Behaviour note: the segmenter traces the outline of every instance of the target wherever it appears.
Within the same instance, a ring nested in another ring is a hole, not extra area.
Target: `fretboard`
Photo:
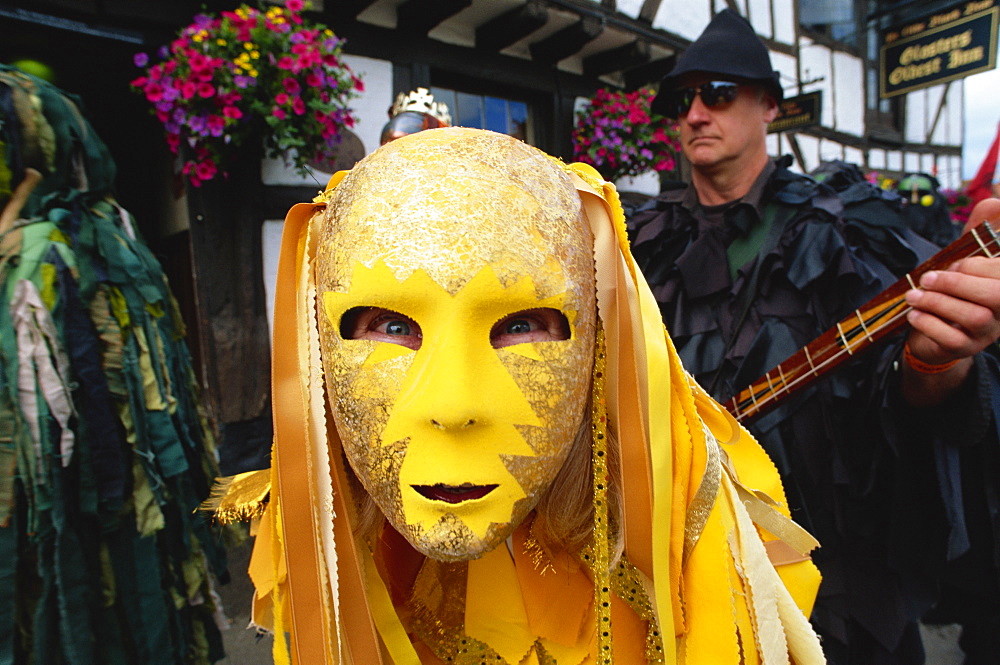
[[[906,314],[912,309],[905,303],[905,294],[909,289],[919,288],[919,278],[924,272],[945,268],[960,259],[975,256],[1000,257],[1000,221],[987,220],[960,237],[807,345],[769,371],[764,376],[723,404],[737,420],[747,421],[764,413],[797,392],[826,376],[849,358],[870,348],[878,341],[906,326]]]

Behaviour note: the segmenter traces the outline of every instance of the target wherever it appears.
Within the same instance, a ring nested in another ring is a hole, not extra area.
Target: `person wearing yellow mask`
[[[286,219],[275,307],[274,368],[275,439],[271,470],[231,478],[213,507],[220,518],[254,517],[258,530],[249,572],[256,587],[254,621],[274,631],[277,665],[492,663],[551,665],[678,663],[811,665],[825,660],[807,618],[820,579],[807,554],[817,543],[789,519],[776,469],[754,440],[694,383],[679,363],[650,292],[629,255],[620,203],[613,186],[584,164],[567,165],[508,136],[477,129],[447,128],[422,131],[384,146],[332,181],[313,203],[294,206]]]

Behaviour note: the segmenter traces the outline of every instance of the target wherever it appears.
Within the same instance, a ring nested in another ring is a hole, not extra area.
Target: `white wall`
[[[773,37],[771,6],[769,0],[747,0],[747,16],[756,33],[762,37],[769,39]]]
[[[794,8],[794,0],[772,0],[775,40],[781,43],[791,45],[795,43],[796,27],[796,20]]]
[[[779,72],[781,84],[787,98],[798,94],[798,65],[795,57],[782,53],[771,51],[770,56],[773,69]]]
[[[835,120],[834,96],[832,92],[833,76],[831,69],[832,58],[830,48],[817,44],[811,40],[803,38],[800,44],[800,56],[799,71],[804,83],[802,92],[812,92],[818,90],[822,92],[821,123],[825,126],[832,126]]]
[[[263,276],[266,300],[266,306],[269,335],[270,340],[273,336],[274,300],[281,237],[284,220],[265,220],[262,226],[262,242]]]
[[[838,142],[832,141],[825,139],[821,139],[819,143],[819,161],[840,161],[844,160],[844,146]]]
[[[638,17],[645,0],[616,0],[616,7],[617,11],[634,19]],[[595,4],[599,4],[599,0],[593,0]]]
[[[800,148],[804,162],[803,171],[808,172],[812,171],[818,166],[820,159],[820,140],[808,135],[800,134],[796,136],[796,140]]]
[[[652,23],[652,27],[673,33],[692,41],[696,39],[708,24],[714,13],[711,0],[663,0],[660,5]]]
[[[845,145],[844,150],[844,161],[859,165],[863,170],[865,165],[864,153],[859,149]]]
[[[840,131],[860,136],[864,133],[864,113],[865,109],[864,88],[864,65],[860,58],[846,53],[832,52],[832,87],[834,114],[832,121],[823,123]]]

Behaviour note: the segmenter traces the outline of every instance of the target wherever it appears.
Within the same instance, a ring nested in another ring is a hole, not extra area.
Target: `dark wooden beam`
[[[616,71],[624,70],[648,63],[650,59],[650,44],[643,40],[637,40],[615,48],[589,55],[583,59],[583,69],[586,76],[598,77]]]
[[[624,73],[625,84],[627,89],[632,90],[651,84],[658,84],[663,77],[673,68],[676,62],[676,56],[674,55],[668,57],[655,60],[633,68],[627,69]]]
[[[345,21],[352,21],[360,14],[369,7],[375,4],[377,0],[331,0],[325,0],[323,14],[334,28],[335,32],[337,32],[336,28]]]
[[[525,37],[544,25],[548,19],[548,9],[541,0],[529,0],[526,4],[506,12],[477,27],[475,33],[475,39],[476,47],[484,50],[499,51]]]
[[[645,0],[639,14],[638,19],[643,22],[650,24],[653,22],[662,0]]]
[[[605,20],[594,16],[583,16],[580,20],[540,41],[531,44],[530,49],[532,60],[540,64],[553,64],[577,52],[584,46],[602,33],[605,26]]]
[[[473,0],[407,0],[396,7],[397,13],[397,30],[424,35],[446,19],[471,5]]]

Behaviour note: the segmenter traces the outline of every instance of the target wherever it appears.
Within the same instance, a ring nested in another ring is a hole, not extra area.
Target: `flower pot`
[[[659,194],[660,190],[660,180],[658,172],[651,170],[636,176],[624,176],[619,178],[614,181],[616,188],[621,192],[630,192],[653,196]]]

